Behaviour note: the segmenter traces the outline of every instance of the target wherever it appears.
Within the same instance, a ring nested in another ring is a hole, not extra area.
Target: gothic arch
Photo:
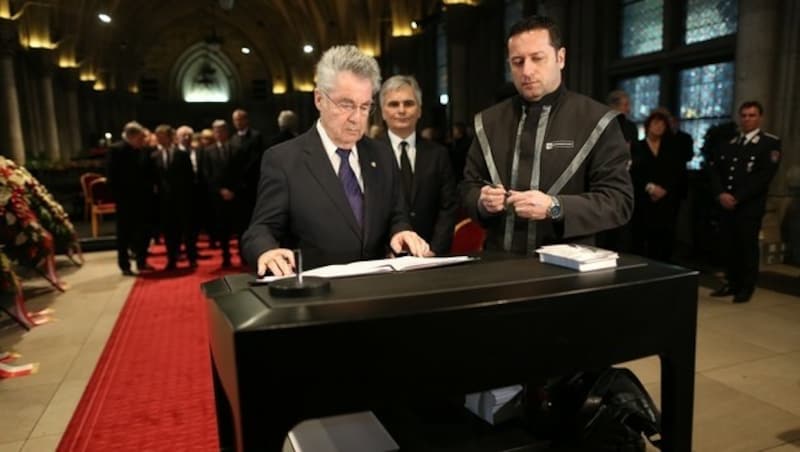
[[[199,42],[186,49],[177,59],[170,72],[170,83],[171,91],[170,98],[176,101],[193,102],[235,102],[241,98],[241,84],[238,72],[229,58],[222,52],[205,42]]]

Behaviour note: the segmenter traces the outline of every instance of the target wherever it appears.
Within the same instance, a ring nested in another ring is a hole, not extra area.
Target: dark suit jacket
[[[189,152],[178,150],[176,146],[167,151],[168,158],[166,167],[161,152],[157,150],[152,155],[154,165],[156,169],[158,193],[161,208],[162,220],[168,222],[185,221],[190,214],[192,202],[194,177]]]
[[[116,203],[118,216],[132,217],[139,221],[145,221],[145,218],[149,218],[154,200],[154,189],[156,181],[156,175],[151,156],[152,148],[133,149],[125,140],[111,145],[107,157],[107,176],[110,189]]]
[[[310,268],[322,265],[385,257],[390,237],[399,231],[412,229],[408,222],[396,163],[389,149],[384,145],[366,137],[356,143],[364,186],[364,229],[359,227],[346,198],[343,187],[324,149],[316,127],[312,126],[309,131],[266,152],[262,161],[257,201],[251,222],[242,239],[242,248],[246,261],[254,265],[261,254],[275,248],[299,248],[303,251],[304,266]]]
[[[411,199],[407,199],[409,216],[412,227],[422,238],[429,242],[432,250],[438,255],[449,253],[456,221],[457,197],[455,180],[447,149],[437,143],[423,139],[417,135],[416,140],[416,151],[412,192]],[[379,139],[391,147],[391,143],[388,134],[383,134]]]
[[[250,127],[245,135],[234,134],[229,141],[232,153],[229,167],[226,176],[228,180],[227,185],[247,208],[251,210],[256,198],[256,191],[260,175],[260,163],[265,147],[262,133]]]
[[[227,176],[231,159],[232,151],[229,143],[225,143],[221,150],[216,143],[200,151],[200,156],[202,160],[202,165],[198,160],[198,170],[202,170],[203,179],[209,192],[211,199],[219,198],[219,189],[224,188],[233,189]]]
[[[632,164],[630,169],[634,190],[634,220],[636,224],[647,225],[673,227],[677,219],[678,210],[682,193],[682,185],[686,171],[684,156],[671,139],[665,138],[662,142],[658,156],[654,156],[646,140],[636,141],[631,152]],[[657,202],[653,202],[646,190],[647,183],[654,183],[665,189],[667,194]]]

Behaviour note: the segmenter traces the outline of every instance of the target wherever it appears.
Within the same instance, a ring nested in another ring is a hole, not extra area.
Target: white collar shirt
[[[409,144],[406,149],[411,167],[412,173],[415,173],[416,147],[416,132],[412,132],[409,136],[402,138],[395,134],[390,129],[387,132],[399,169],[401,166],[401,155],[402,151],[400,143],[404,141]]]

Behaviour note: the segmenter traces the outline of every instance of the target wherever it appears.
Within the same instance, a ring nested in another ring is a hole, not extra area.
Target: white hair
[[[277,119],[278,125],[281,130],[287,129],[292,130],[297,127],[297,116],[294,111],[290,110],[282,110],[279,114]]]
[[[363,53],[355,46],[351,45],[346,45],[342,46],[334,46],[324,52],[320,60],[317,65],[315,78],[318,89],[328,94],[333,89],[336,77],[338,73],[348,71],[357,76],[368,79],[372,82],[372,90],[373,94],[377,93],[381,82],[380,69],[377,62],[374,58]]]

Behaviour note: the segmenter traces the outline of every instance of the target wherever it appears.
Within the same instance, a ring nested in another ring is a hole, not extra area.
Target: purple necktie
[[[363,220],[363,196],[355,174],[349,163],[350,150],[342,149],[337,149],[336,152],[340,159],[340,163],[338,175],[344,189],[345,194],[359,226],[362,226]]]

